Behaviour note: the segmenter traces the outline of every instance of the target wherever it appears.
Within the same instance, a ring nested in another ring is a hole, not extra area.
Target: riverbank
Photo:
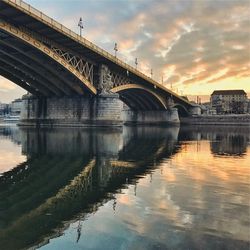
[[[250,114],[232,114],[228,115],[204,115],[188,117],[184,117],[180,118],[180,120],[181,124],[200,125],[235,125],[239,126],[243,125],[246,126],[250,126]]]

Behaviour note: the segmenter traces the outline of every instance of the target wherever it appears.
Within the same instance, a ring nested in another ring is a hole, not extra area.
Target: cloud
[[[12,82],[0,76],[0,91],[3,92],[4,92],[15,89],[15,87]]]
[[[10,81],[6,79],[1,76],[0,77],[0,102],[3,103],[9,103],[14,100],[14,99],[19,98],[27,92],[15,84]]]
[[[134,66],[134,59],[138,58],[138,68],[149,75],[152,67],[154,74],[154,79],[161,81],[163,75],[164,82],[168,87],[171,83],[179,88],[186,89],[190,86],[199,86],[211,83],[211,88],[215,87],[212,83],[217,81],[219,87],[222,80],[238,78],[234,88],[244,88],[250,92],[250,84],[245,83],[250,71],[250,16],[250,0],[217,0],[213,1],[207,0],[200,1],[194,0],[123,0],[117,1],[113,0],[79,1],[52,1],[46,0],[42,1],[28,0],[27,2],[33,5],[78,33],[77,25],[79,17],[83,17],[84,25],[83,33],[85,37],[113,54],[114,42],[118,43],[118,57]]]

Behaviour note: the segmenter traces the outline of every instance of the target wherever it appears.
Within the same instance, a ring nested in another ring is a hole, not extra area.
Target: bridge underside
[[[133,89],[126,89],[118,92],[121,100],[132,110],[139,111],[137,110],[145,111],[149,111],[156,110],[154,111],[161,110],[166,110],[166,108],[163,103],[160,102],[155,95],[153,95],[149,92],[144,90],[144,89],[135,88]]]
[[[0,0],[0,75],[12,81],[33,95],[25,97],[21,123],[25,125],[83,125],[120,125],[125,121],[136,123],[179,123],[177,110],[173,104],[178,104],[179,110],[189,111],[193,107],[188,101],[172,92],[149,77],[83,38],[68,29],[32,7],[22,2],[16,1]],[[123,103],[127,104],[126,111],[123,111]]]
[[[12,81],[34,95],[40,97],[63,96],[82,95],[87,94],[90,92],[83,83],[62,66],[54,60],[35,48],[2,30],[0,32],[0,75]]]

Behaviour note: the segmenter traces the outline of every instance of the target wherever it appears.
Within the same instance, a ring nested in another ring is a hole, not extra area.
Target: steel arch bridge
[[[118,93],[120,98],[131,110],[138,111],[163,111],[175,105],[188,112],[194,108],[194,105],[184,98],[178,95],[139,71],[82,37],[78,35],[61,24],[21,0],[0,0],[0,75],[10,80],[29,92],[36,98],[41,99],[68,97],[85,97],[90,98],[101,94]]]

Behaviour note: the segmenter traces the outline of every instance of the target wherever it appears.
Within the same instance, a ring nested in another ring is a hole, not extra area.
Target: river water
[[[61,250],[82,249],[204,249],[250,249],[250,127],[143,127],[125,127],[121,129],[20,129],[15,126],[0,125],[0,249],[7,250],[30,249],[38,248],[44,250],[57,249]]]

